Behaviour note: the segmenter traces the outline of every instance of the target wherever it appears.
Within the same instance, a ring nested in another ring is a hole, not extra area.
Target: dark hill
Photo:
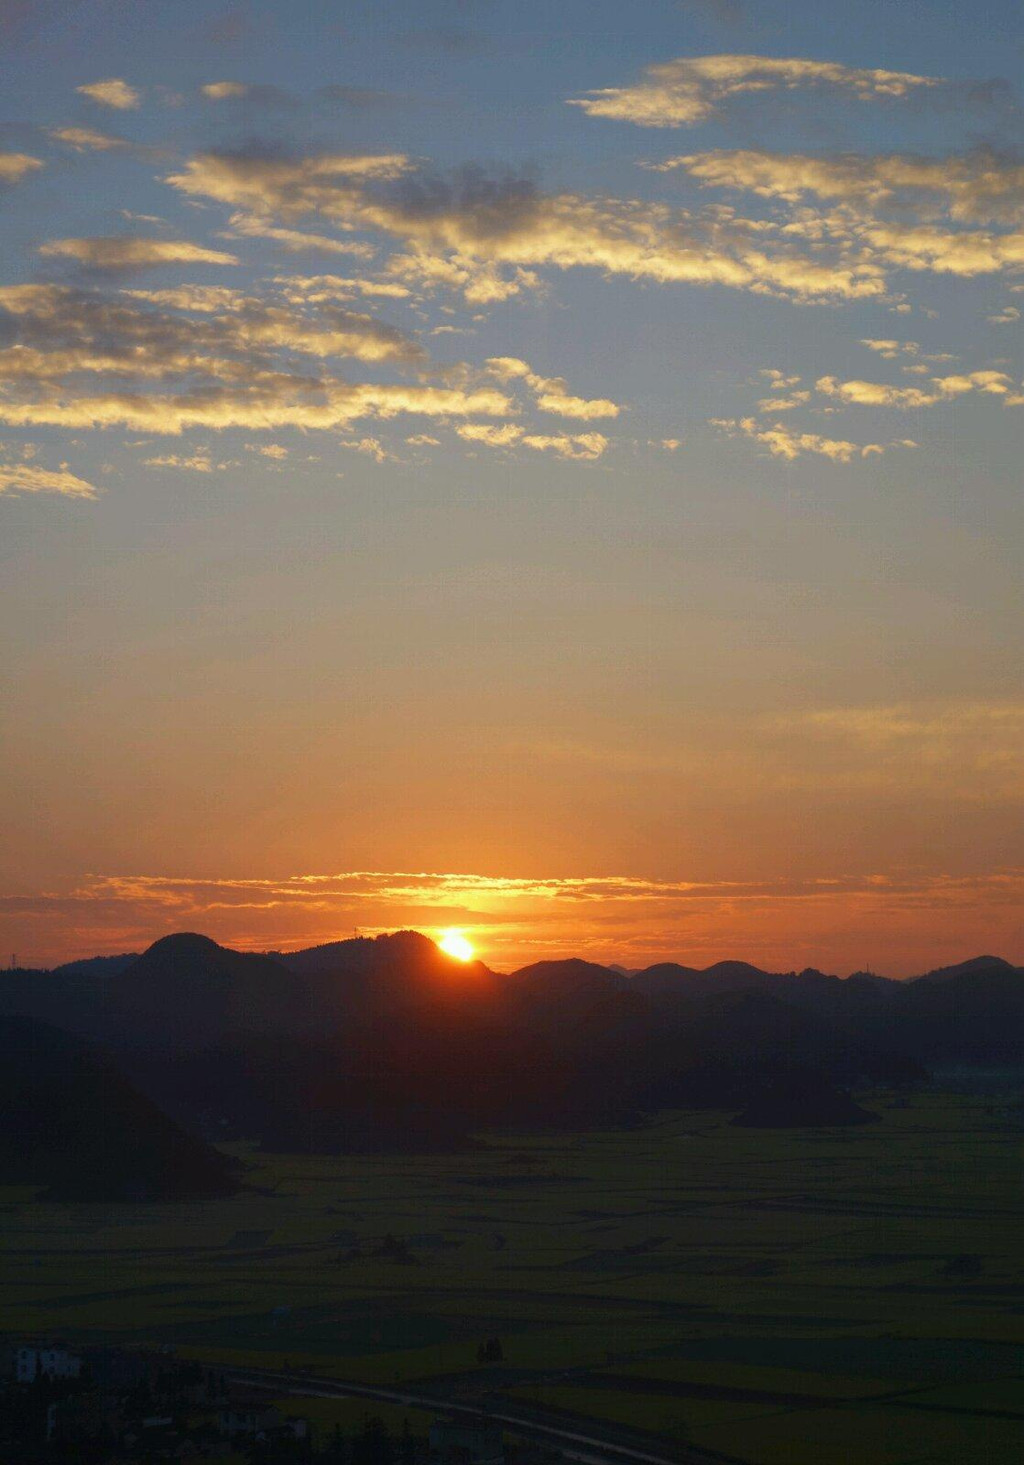
[[[963,976],[983,974],[989,975],[1015,972],[1015,968],[1003,958],[989,955],[982,955],[953,965],[936,969],[915,978],[910,978],[911,982],[937,982],[946,981]]]
[[[1024,972],[1003,963],[977,965],[970,963],[967,970],[939,978],[899,984],[894,1018],[895,1036],[903,1048],[933,1064],[952,1063],[982,1066],[993,1065],[1024,1066]]]
[[[137,1090],[104,1058],[61,1030],[26,1019],[10,1018],[0,1020],[0,1183],[43,1185],[46,1199],[94,1202],[160,1200],[226,1194],[237,1187],[230,1162],[213,1149],[188,1135]]]
[[[53,976],[96,976],[100,977],[114,975],[127,968],[139,958],[140,952],[103,956],[98,956],[76,960],[62,964],[53,969]]]
[[[301,985],[278,963],[264,956],[236,952],[196,933],[180,933],[161,938],[129,966],[104,982],[98,1032],[119,1047],[205,1045],[269,1033],[302,1030],[308,1023],[306,995]]]
[[[810,1128],[858,1125],[877,1121],[879,1116],[861,1107],[849,1095],[817,1074],[794,1071],[777,1077],[753,1096],[744,1111],[730,1122],[735,1126],[755,1128]]]

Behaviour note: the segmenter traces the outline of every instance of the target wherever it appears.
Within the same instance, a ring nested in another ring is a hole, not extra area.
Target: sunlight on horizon
[[[476,954],[475,948],[460,928],[449,928],[441,933],[437,943],[440,950],[449,956],[463,962],[468,962],[474,959]]]

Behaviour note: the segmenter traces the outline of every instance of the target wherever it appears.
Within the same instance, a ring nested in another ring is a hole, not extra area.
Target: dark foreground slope
[[[229,1193],[235,1187],[232,1164],[210,1147],[185,1133],[104,1059],[67,1034],[28,1019],[0,1018],[0,1183],[43,1185],[46,1198],[70,1201],[162,1200]]]

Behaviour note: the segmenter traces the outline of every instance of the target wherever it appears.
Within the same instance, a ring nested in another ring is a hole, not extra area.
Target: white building
[[[14,1376],[19,1383],[34,1383],[39,1376],[51,1379],[78,1379],[81,1373],[82,1359],[61,1346],[37,1347],[30,1345],[22,1345],[16,1349],[14,1360]]]

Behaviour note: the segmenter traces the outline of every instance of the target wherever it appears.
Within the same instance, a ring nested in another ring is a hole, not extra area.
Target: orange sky
[[[859,967],[902,976],[989,950],[1014,955],[1020,950],[1024,870],[970,879],[871,876],[761,884],[738,882],[689,883],[606,877],[537,880],[458,875],[357,873],[280,879],[205,880],[149,876],[88,879],[69,894],[8,901],[5,916],[26,961],[54,961],[91,952],[136,949],[170,930],[197,929],[242,949],[283,949],[407,926],[435,935],[449,926],[463,930],[487,964],[506,970],[542,957],[574,955],[636,967],[671,958],[700,967],[730,956],[782,970],[813,965],[844,974]]]
[[[302,26],[281,0],[212,28],[207,0],[160,7],[30,6],[6,29],[0,227],[0,948],[34,963],[143,945],[165,931],[191,927],[248,947],[293,946],[363,930],[464,925],[496,968],[567,952],[635,966],[661,958],[907,974],[987,950],[1024,961],[1024,624],[1021,613],[1022,231],[1019,94],[1002,69],[1018,53],[1019,5],[993,0],[985,19],[939,0],[623,6],[619,0],[467,7],[451,0],[382,7],[314,7]]]

